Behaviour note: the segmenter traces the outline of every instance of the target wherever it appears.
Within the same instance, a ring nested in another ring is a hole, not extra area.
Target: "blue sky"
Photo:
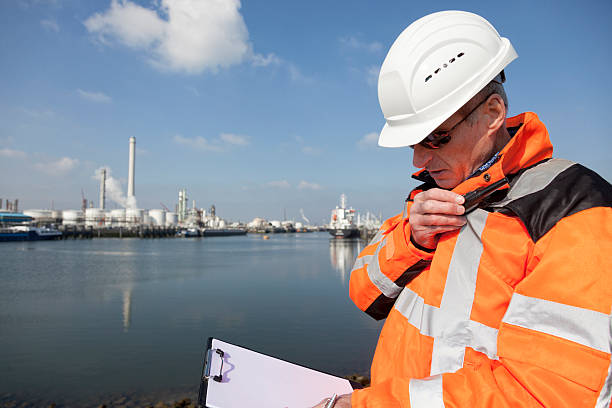
[[[391,43],[409,23],[429,13],[450,8],[476,12],[489,20],[514,46],[520,56],[507,69],[510,115],[533,110],[548,127],[557,157],[579,161],[612,181],[612,157],[609,139],[612,52],[608,41],[612,38],[612,3],[608,1],[567,2],[373,1],[298,1],[168,0],[145,1],[13,0],[0,3],[0,198],[20,199],[20,207],[71,209],[79,208],[81,191],[97,205],[98,185],[95,175],[100,166],[108,167],[117,186],[126,190],[129,136],[137,138],[136,193],[139,208],[160,208],[160,202],[174,209],[180,187],[202,208],[215,204],[221,217],[249,222],[254,217],[299,219],[299,208],[314,222],[324,222],[343,191],[354,208],[390,216],[401,210],[403,198],[414,185],[411,149],[377,148],[374,136],[385,123],[378,104],[376,83],[378,70]]]

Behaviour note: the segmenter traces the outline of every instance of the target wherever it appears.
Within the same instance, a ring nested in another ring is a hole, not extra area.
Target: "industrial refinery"
[[[178,193],[178,203],[173,212],[166,207],[148,210],[137,208],[135,177],[136,154],[136,137],[129,137],[128,180],[127,195],[119,201],[125,208],[106,209],[107,191],[109,184],[109,170],[103,167],[96,173],[99,178],[99,205],[95,208],[93,202],[86,199],[82,192],[81,209],[57,210],[32,209],[19,212],[19,201],[6,200],[6,210],[2,210],[2,200],[0,199],[0,219],[4,240],[23,239],[24,234],[33,239],[49,239],[59,237],[75,237],[112,236],[122,237],[193,236],[232,235],[246,234],[246,229],[236,223],[231,224],[216,215],[216,210],[214,204],[209,209],[197,208],[194,199],[190,208],[186,188],[180,189]],[[44,231],[54,231],[58,233],[44,235]],[[27,222],[28,226],[22,225]]]
[[[103,167],[96,172],[96,177],[99,181],[98,207],[94,207],[94,202],[87,200],[81,191],[81,209],[56,210],[32,209],[19,212],[19,200],[6,200],[6,210],[2,209],[2,199],[0,199],[0,241],[21,240],[34,240],[68,238],[115,237],[165,237],[176,236],[183,237],[243,235],[248,232],[257,233],[308,232],[319,230],[328,231],[336,238],[367,236],[369,231],[375,230],[381,221],[368,213],[362,224],[357,213],[357,224],[353,220],[356,214],[354,209],[345,209],[345,195],[341,200],[341,206],[332,211],[332,219],[329,225],[321,227],[312,226],[301,208],[300,212],[303,222],[268,220],[256,218],[247,224],[231,223],[217,216],[215,205],[207,209],[197,207],[195,199],[190,202],[186,188],[179,189],[177,203],[173,211],[160,202],[162,208],[145,210],[137,207],[135,175],[136,154],[136,138],[132,136],[129,140],[129,149],[127,194],[123,195],[120,183],[110,175],[110,169]],[[124,208],[107,209],[107,194]],[[338,225],[344,221],[346,225]]]

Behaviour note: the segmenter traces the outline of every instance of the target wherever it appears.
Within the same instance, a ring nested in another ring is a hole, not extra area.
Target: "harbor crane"
[[[300,214],[303,220],[308,224],[310,224],[310,222],[308,218],[304,215],[304,212],[302,208],[300,208]]]

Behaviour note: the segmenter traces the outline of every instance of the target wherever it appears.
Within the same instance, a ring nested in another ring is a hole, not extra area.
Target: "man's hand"
[[[336,408],[351,408],[351,394],[345,394],[338,397],[333,407]],[[324,408],[329,399],[330,398],[325,398],[325,399],[320,402],[320,403],[313,407],[311,408]]]
[[[462,215],[465,210],[463,206],[464,200],[463,196],[450,191],[436,188],[421,192],[416,195],[410,209],[409,222],[411,229],[411,236],[413,241],[424,248],[433,249],[436,247],[441,234],[461,228],[466,222],[466,218]]]

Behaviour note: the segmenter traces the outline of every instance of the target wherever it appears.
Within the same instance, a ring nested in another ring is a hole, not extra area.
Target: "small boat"
[[[62,232],[54,228],[48,227],[36,227],[24,225],[20,225],[16,226],[12,226],[0,228],[0,242],[15,241],[30,241],[49,240],[62,239]]]
[[[247,234],[247,230],[243,228],[203,228],[202,232],[202,236],[206,237],[219,236],[228,236],[245,235]]]
[[[182,237],[188,238],[193,237],[197,237],[201,236],[200,233],[199,229],[195,228],[187,228],[181,230],[176,233],[177,236]]]

